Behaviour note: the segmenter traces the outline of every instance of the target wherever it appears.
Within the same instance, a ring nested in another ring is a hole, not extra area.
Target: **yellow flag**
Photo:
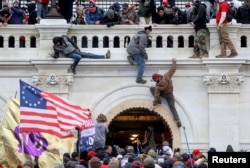
[[[39,165],[40,168],[52,168],[58,162],[62,161],[62,154],[67,152],[68,153],[73,153],[75,146],[76,138],[72,138],[60,139],[57,137],[49,134],[43,133],[31,132],[33,133],[20,133],[19,130],[20,112],[19,107],[19,103],[16,99],[12,98],[8,102],[7,107],[2,122],[0,126],[0,164],[4,166],[4,168],[16,168],[20,165],[26,160],[34,160],[35,157],[38,157]]]

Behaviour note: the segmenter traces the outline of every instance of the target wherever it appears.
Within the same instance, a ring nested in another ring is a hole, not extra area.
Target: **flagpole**
[[[183,127],[185,137],[188,150],[188,155],[190,159],[192,158],[191,155],[189,146],[187,137],[185,127]],[[191,159],[191,168],[193,168],[193,164]]]
[[[79,162],[80,160],[80,152],[81,154],[80,149],[80,138],[81,134],[80,131],[80,127],[76,128],[77,130],[77,137],[78,145],[77,146],[78,152]]]

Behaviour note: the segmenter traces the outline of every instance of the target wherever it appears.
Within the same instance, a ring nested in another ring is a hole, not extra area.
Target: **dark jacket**
[[[139,5],[138,12],[138,16],[141,17],[148,17],[152,16],[152,19],[153,23],[156,15],[156,5],[154,0],[140,0]]]
[[[166,13],[163,14],[163,16],[161,16],[157,13],[154,21],[156,21],[153,23],[162,24],[167,24],[167,20],[166,22],[167,18]]]
[[[157,105],[157,103],[160,99],[160,94],[163,93],[168,93],[173,92],[173,86],[172,81],[171,79],[176,70],[176,64],[175,60],[172,64],[171,69],[166,73],[162,76],[161,80],[157,83],[156,83],[154,95],[154,99],[153,104],[156,105]]]
[[[133,36],[128,45],[126,50],[130,55],[134,55],[139,54],[146,59],[148,58],[148,56],[145,49],[147,47],[148,43],[148,37],[144,30],[140,31],[138,33]]]
[[[104,15],[103,20],[103,24],[107,24],[108,27],[122,23],[121,22],[121,18],[119,14],[118,15],[116,11],[114,14],[114,18],[111,19],[107,14]]]
[[[72,24],[81,25],[85,25],[86,24],[85,19],[85,17],[83,16],[77,16],[73,22],[72,20]]]
[[[246,24],[250,24],[250,4],[246,4],[242,5],[242,6],[238,8],[237,12],[236,17],[238,23]]]
[[[61,45],[59,45],[61,46],[58,46],[54,44],[53,49],[54,49],[54,53],[56,58],[59,57],[59,52],[61,52],[65,55],[71,54],[72,53],[78,50],[79,50],[78,46],[69,38],[65,35],[61,36]],[[65,43],[66,45],[67,46],[63,46],[62,44]]]
[[[96,7],[96,11],[94,12],[90,12],[88,9],[86,12],[86,19],[87,23],[91,25],[95,24],[96,21],[100,21],[101,24],[103,22],[104,10],[98,7]]]
[[[201,29],[205,29],[207,28],[206,25],[206,6],[203,4],[201,4],[195,7],[197,7],[197,15],[194,17],[193,22],[195,26],[194,29],[197,31]]]
[[[11,19],[10,24],[23,24],[23,9],[19,7],[12,7],[11,10],[12,15]]]

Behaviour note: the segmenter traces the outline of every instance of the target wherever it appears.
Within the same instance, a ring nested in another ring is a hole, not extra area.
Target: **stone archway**
[[[107,90],[105,94],[100,97],[93,103],[91,108],[92,114],[92,118],[95,120],[100,113],[102,113],[106,115],[108,119],[108,125],[110,125],[111,121],[120,113],[129,109],[134,108],[145,108],[149,109],[152,105],[153,98],[149,90],[150,86],[146,85],[131,84],[122,85],[111,89],[113,90]],[[181,136],[182,129],[177,127],[169,108],[164,99],[163,103],[154,110],[154,112],[161,116],[168,125],[172,133],[173,143],[173,148],[179,147],[182,149],[186,149],[185,137]],[[175,95],[176,107],[182,122],[188,132],[188,137],[190,142],[194,142],[197,138],[196,134],[196,130],[189,115],[189,111],[187,111],[185,107],[185,103],[182,98]]]
[[[151,103],[152,102],[140,100],[130,100],[120,104],[113,108],[111,108],[113,109],[106,114],[106,115],[108,119],[108,123],[109,125],[112,120],[112,119],[116,117],[119,113],[125,110],[132,108],[141,108],[150,107]],[[166,111],[162,107],[158,107],[154,112],[160,115],[165,121],[168,125],[172,133],[173,143],[173,148],[175,148],[180,147],[181,143],[181,139],[179,130],[174,121],[172,116]]]

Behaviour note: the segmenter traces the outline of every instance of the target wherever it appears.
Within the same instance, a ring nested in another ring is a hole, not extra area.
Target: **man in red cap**
[[[154,110],[156,105],[159,104],[161,104],[161,100],[160,98],[161,96],[165,98],[169,106],[178,127],[181,127],[181,122],[179,118],[178,114],[175,107],[175,101],[173,93],[173,86],[171,78],[175,72],[176,70],[176,60],[174,57],[172,60],[172,64],[171,68],[168,72],[163,75],[156,73],[152,75],[152,80],[157,83],[156,84],[155,87],[151,87],[150,90],[154,97],[153,103],[152,110]]]

